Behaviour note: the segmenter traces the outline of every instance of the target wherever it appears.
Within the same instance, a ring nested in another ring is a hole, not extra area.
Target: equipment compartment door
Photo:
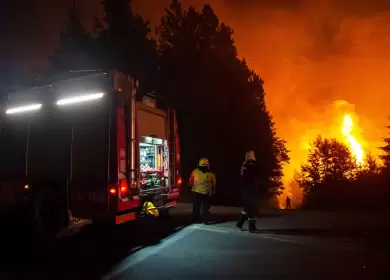
[[[69,207],[75,217],[79,217],[97,219],[101,219],[108,215],[109,209],[109,204],[107,186],[108,179],[111,120],[110,101],[79,108],[72,108],[73,117],[72,136],[71,165],[71,170],[69,178],[69,187],[70,203]]]
[[[169,144],[170,180],[170,190],[168,195],[168,199],[178,199],[180,195],[180,191],[182,183],[182,180],[180,172],[180,149],[178,127],[176,117],[176,112],[173,110],[169,110],[168,113]]]

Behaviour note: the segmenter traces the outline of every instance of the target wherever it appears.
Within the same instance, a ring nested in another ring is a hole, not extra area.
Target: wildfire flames
[[[354,124],[352,118],[349,114],[344,115],[344,119],[342,128],[342,132],[345,137],[345,142],[349,147],[351,151],[351,152],[355,157],[358,164],[363,164],[364,160],[364,150],[363,150],[361,145],[356,139],[352,133],[353,128]]]
[[[347,145],[359,165],[364,164],[365,150],[369,150],[369,145],[361,133],[361,129],[358,124],[359,117],[356,113],[353,105],[343,100],[337,100],[331,104],[328,109],[323,112],[324,117],[323,120],[308,124],[305,128],[299,144],[294,142],[291,149],[291,161],[290,165],[286,167],[284,181],[285,189],[283,194],[278,197],[280,208],[284,208],[286,197],[290,197],[293,207],[298,205],[302,202],[303,195],[302,191],[294,180],[294,174],[300,170],[300,166],[306,161],[311,142],[319,135],[325,138],[335,138]],[[375,152],[375,150],[370,152]]]

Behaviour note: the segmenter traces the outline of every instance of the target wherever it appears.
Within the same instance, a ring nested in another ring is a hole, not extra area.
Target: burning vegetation
[[[354,110],[354,106],[346,101],[342,100],[338,100],[333,103],[324,114],[324,120],[315,124],[312,128],[305,131],[301,140],[299,152],[303,160],[299,161],[295,160],[290,166],[286,167],[285,174],[285,188],[283,193],[279,198],[279,206],[285,209],[285,201],[288,196],[291,199],[293,207],[298,207],[303,201],[304,192],[310,189],[309,185],[319,183],[324,180],[328,180],[331,173],[333,180],[340,179],[352,179],[360,170],[373,169],[372,164],[373,160],[377,166],[376,158],[373,154],[379,151],[371,150],[359,126],[358,117]],[[297,154],[297,150],[291,152]]]
[[[190,92],[197,98],[183,98],[182,102],[200,100],[200,96],[215,96],[215,109],[229,96],[243,95],[240,87],[227,86],[226,81],[240,79],[240,83],[248,80],[248,73],[259,73],[250,78],[250,87],[245,87],[245,93],[254,91],[261,96],[260,101],[266,120],[252,120],[261,136],[258,141],[248,137],[248,145],[254,142],[264,151],[263,162],[270,163],[263,176],[268,178],[273,194],[281,191],[282,166],[284,172],[283,183],[285,190],[279,198],[280,206],[284,207],[286,197],[290,196],[293,208],[303,202],[303,189],[297,184],[302,174],[302,168],[314,152],[324,152],[312,147],[315,143],[350,156],[357,170],[378,170],[377,159],[386,133],[384,129],[390,101],[387,65],[390,38],[388,30],[390,6],[381,4],[377,1],[362,1],[358,5],[353,1],[328,0],[320,1],[305,0],[287,1],[266,0],[262,1],[209,0],[214,10],[208,8],[199,14],[192,8],[186,15],[186,24],[195,24],[175,34],[185,42],[173,47],[167,42],[166,60],[157,59],[164,62],[169,76],[157,80],[171,82],[157,87],[170,89],[166,92]],[[143,19],[124,13],[125,20],[118,16],[104,17],[105,9],[96,3],[94,9],[89,2],[77,4],[82,18],[71,18],[70,31],[76,31],[77,37],[72,38],[72,33],[63,32],[60,37],[60,45],[72,51],[79,50],[68,43],[80,43],[90,55],[111,60],[106,52],[108,45],[119,48],[111,51],[121,58],[103,62],[124,68],[128,65],[140,66],[129,70],[144,78],[140,85],[151,85],[155,78],[150,78],[145,67],[153,66],[152,77],[156,68],[154,58],[156,43],[151,38],[164,38],[161,27],[169,27],[169,21],[162,24],[159,20],[171,1],[132,0],[136,14],[151,20],[152,24],[148,27]],[[20,46],[29,46],[35,52],[23,51],[30,57],[16,56],[22,61],[46,60],[48,50],[30,44],[36,43],[54,50],[52,42],[43,43],[37,37],[48,38],[44,27],[31,42],[14,44]],[[214,154],[213,166],[222,169],[225,174],[235,174],[233,165],[225,165],[224,157]],[[66,56],[63,52],[51,61],[54,68],[58,62],[81,62],[77,55]],[[192,74],[180,79],[177,75],[193,71],[204,77],[205,85],[200,84],[201,79],[197,78],[197,89],[187,84],[195,78]],[[201,27],[204,21],[206,26],[214,26],[213,37],[207,27],[205,35],[193,36],[194,32],[184,33]],[[184,12],[191,5],[201,11],[204,1],[182,0]],[[95,28],[94,13],[101,20],[114,21],[101,24],[109,28],[120,28],[114,32],[105,28]],[[133,18],[141,27],[126,29],[121,28],[120,19],[124,22]],[[111,34],[124,34],[130,38],[136,29],[139,40],[128,40],[124,46],[122,36],[110,38]],[[190,59],[199,55],[188,45],[205,47],[202,55],[212,53],[210,57]],[[205,132],[205,146],[214,152],[220,148],[219,142],[212,148],[206,131],[203,127],[198,130]],[[385,165],[390,162],[390,138],[382,151],[387,154],[380,158],[384,160]],[[49,26],[59,30],[66,16],[65,11],[56,23]],[[183,158],[190,159],[199,153],[190,146],[188,155],[183,151]],[[225,70],[236,68],[238,62],[242,71],[234,73],[231,80]],[[241,147],[234,149],[236,156],[231,155],[231,162],[239,162],[242,158],[238,151]],[[227,200],[234,200],[236,196],[233,187]],[[149,29],[155,25],[159,26],[157,36]],[[170,48],[174,48],[176,61],[172,62]],[[291,152],[287,154],[283,140],[287,141],[287,147]],[[216,90],[210,87],[211,79],[216,86]],[[218,63],[210,63],[211,59],[219,59]],[[263,96],[263,80],[267,94]],[[169,30],[165,32],[167,39],[171,35]],[[211,42],[207,37],[219,39]],[[88,10],[90,14],[84,15],[83,10]],[[248,99],[245,104],[254,104]],[[138,61],[149,61],[140,65]],[[39,55],[39,49],[46,52]],[[229,182],[233,180],[220,176]],[[164,55],[160,48],[158,54]],[[108,3],[121,1],[103,1]],[[127,11],[121,7],[118,11]],[[135,50],[140,52],[132,56]],[[230,104],[239,104],[232,100]],[[178,89],[168,87],[175,85]],[[222,24],[218,18],[228,25]],[[56,35],[50,40],[55,41]]]
[[[324,121],[317,124],[316,129],[306,131],[302,140],[299,151],[304,157],[301,163],[295,161],[294,171],[290,173],[286,172],[285,184],[286,188],[279,198],[279,207],[285,208],[286,196],[290,197],[293,208],[298,207],[304,202],[304,207],[319,208],[351,208],[380,207],[384,206],[383,196],[388,193],[387,183],[389,175],[389,138],[386,138],[384,144],[374,145],[365,139],[365,135],[359,124],[359,119],[352,105],[345,101],[335,101],[329,110],[324,113]]]
[[[364,151],[362,148],[361,144],[358,142],[353,134],[353,128],[354,124],[352,118],[349,114],[346,114],[343,121],[342,132],[345,137],[344,141],[348,146],[351,152],[355,158],[357,163],[361,165],[364,161]]]

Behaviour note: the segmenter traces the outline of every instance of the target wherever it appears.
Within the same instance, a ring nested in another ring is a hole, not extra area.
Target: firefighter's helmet
[[[145,202],[144,205],[144,209],[148,215],[156,217],[159,217],[159,213],[158,209],[154,206],[152,202]]]
[[[251,151],[246,152],[245,157],[245,161],[252,160],[256,160],[255,152],[253,150],[249,150]]]
[[[197,164],[201,167],[209,167],[209,160],[206,158],[202,158],[199,160],[199,164]]]

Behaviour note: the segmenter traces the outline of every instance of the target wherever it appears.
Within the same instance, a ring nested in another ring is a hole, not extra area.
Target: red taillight
[[[116,188],[112,188],[108,191],[112,194],[115,195],[117,191]]]
[[[181,187],[182,183],[182,178],[179,177],[177,180],[177,187]]]
[[[127,196],[129,191],[127,181],[126,179],[121,179],[119,185],[119,186],[121,197],[123,197]]]

